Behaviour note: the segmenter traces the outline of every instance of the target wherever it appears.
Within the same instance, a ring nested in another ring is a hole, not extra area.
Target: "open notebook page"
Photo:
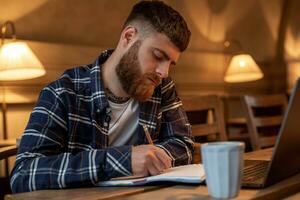
[[[171,168],[165,171],[161,174],[154,176],[143,177],[137,178],[131,176],[129,177],[124,177],[112,179],[108,181],[101,181],[96,184],[99,186],[131,186],[142,185],[155,182],[163,182],[168,181],[166,182],[188,183],[201,183],[205,178],[204,170],[202,165],[200,164],[193,164],[189,165],[185,165]]]

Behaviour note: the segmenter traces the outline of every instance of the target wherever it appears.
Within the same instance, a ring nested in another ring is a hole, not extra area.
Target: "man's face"
[[[176,47],[171,43],[167,37],[161,34],[156,34],[151,37],[147,38],[142,41],[141,40],[137,40],[122,57],[119,63],[116,68],[116,72],[119,79],[125,92],[135,99],[141,101],[145,101],[149,99],[152,95],[154,90],[160,83],[162,79],[167,77],[170,65],[175,64],[175,60],[177,60],[180,54]]]

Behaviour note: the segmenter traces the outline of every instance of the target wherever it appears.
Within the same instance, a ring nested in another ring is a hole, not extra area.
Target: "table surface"
[[[117,199],[139,200],[141,199],[145,200],[172,199],[211,199],[208,193],[207,187],[204,185],[158,185],[156,186],[123,187],[95,187],[74,189],[52,190],[43,190],[25,193],[21,193],[12,195],[8,195],[4,198],[7,200],[16,200],[29,199],[33,200],[37,199],[50,200],[62,200],[64,199],[87,200]],[[300,193],[300,173],[294,176],[293,176],[267,188],[258,190],[256,189],[241,189],[239,196],[234,199],[281,199],[285,196],[289,200],[299,199]],[[245,154],[245,158],[250,159],[257,159],[270,160],[272,149],[263,150],[247,153]]]

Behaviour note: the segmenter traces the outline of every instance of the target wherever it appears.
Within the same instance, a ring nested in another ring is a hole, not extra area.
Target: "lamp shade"
[[[35,78],[41,76],[42,76],[46,73],[44,68],[42,64],[29,47],[25,42],[15,41],[16,42],[11,42],[3,44],[0,48],[0,80],[5,81],[22,80]]]
[[[224,80],[227,82],[233,83],[240,82],[245,82],[257,80],[263,78],[263,74],[259,67],[253,59],[249,54],[238,54],[240,55],[236,55],[232,58],[225,74]]]

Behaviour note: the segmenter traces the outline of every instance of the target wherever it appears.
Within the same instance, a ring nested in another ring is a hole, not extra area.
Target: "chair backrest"
[[[16,145],[11,145],[13,146],[1,147],[0,150],[0,161],[4,159],[6,159],[12,156],[14,156],[18,153],[17,152],[18,149]]]
[[[189,120],[192,126],[192,133],[195,138],[200,137],[205,138],[209,141],[216,140],[227,140],[227,137],[225,129],[224,115],[224,111],[223,104],[221,100],[218,96],[214,95],[209,95],[207,96],[198,96],[186,97],[182,99],[183,106],[187,114]],[[211,118],[207,117],[211,115]]]
[[[18,149],[16,145],[12,145],[10,146],[0,147],[0,161],[3,160],[5,161],[5,177],[0,177],[0,186],[1,184],[0,191],[0,199],[4,199],[5,194],[10,194],[11,192],[9,181],[11,179],[9,178],[8,159],[9,157],[14,156],[18,153],[17,152]]]
[[[225,130],[224,114],[224,110],[223,103],[219,97],[215,95],[210,95],[208,96],[194,96],[186,97],[182,98],[183,106],[187,114],[189,121],[192,126],[192,133],[195,138],[196,142],[195,143],[195,147],[193,157],[193,163],[197,164],[201,162],[201,144],[198,142],[205,142],[223,140],[227,140],[227,136]]]
[[[248,131],[250,136],[252,148],[254,150],[256,150],[268,147],[274,146],[276,139],[283,117],[285,111],[287,106],[287,96],[284,94],[277,94],[273,95],[269,95],[251,96],[248,95],[244,96],[244,101],[243,101],[247,111],[247,121]]]
[[[4,160],[4,164],[6,175],[7,176],[9,176],[9,165],[8,158],[17,154],[17,146],[16,139],[7,139],[3,140],[0,140],[0,161],[3,160]],[[20,140],[18,139],[17,139],[18,141]]]
[[[3,160],[4,160],[5,172],[5,173],[8,178],[9,174],[9,165],[8,158],[16,155],[17,153],[18,147],[15,145],[9,145],[11,146],[0,147],[0,161]]]

